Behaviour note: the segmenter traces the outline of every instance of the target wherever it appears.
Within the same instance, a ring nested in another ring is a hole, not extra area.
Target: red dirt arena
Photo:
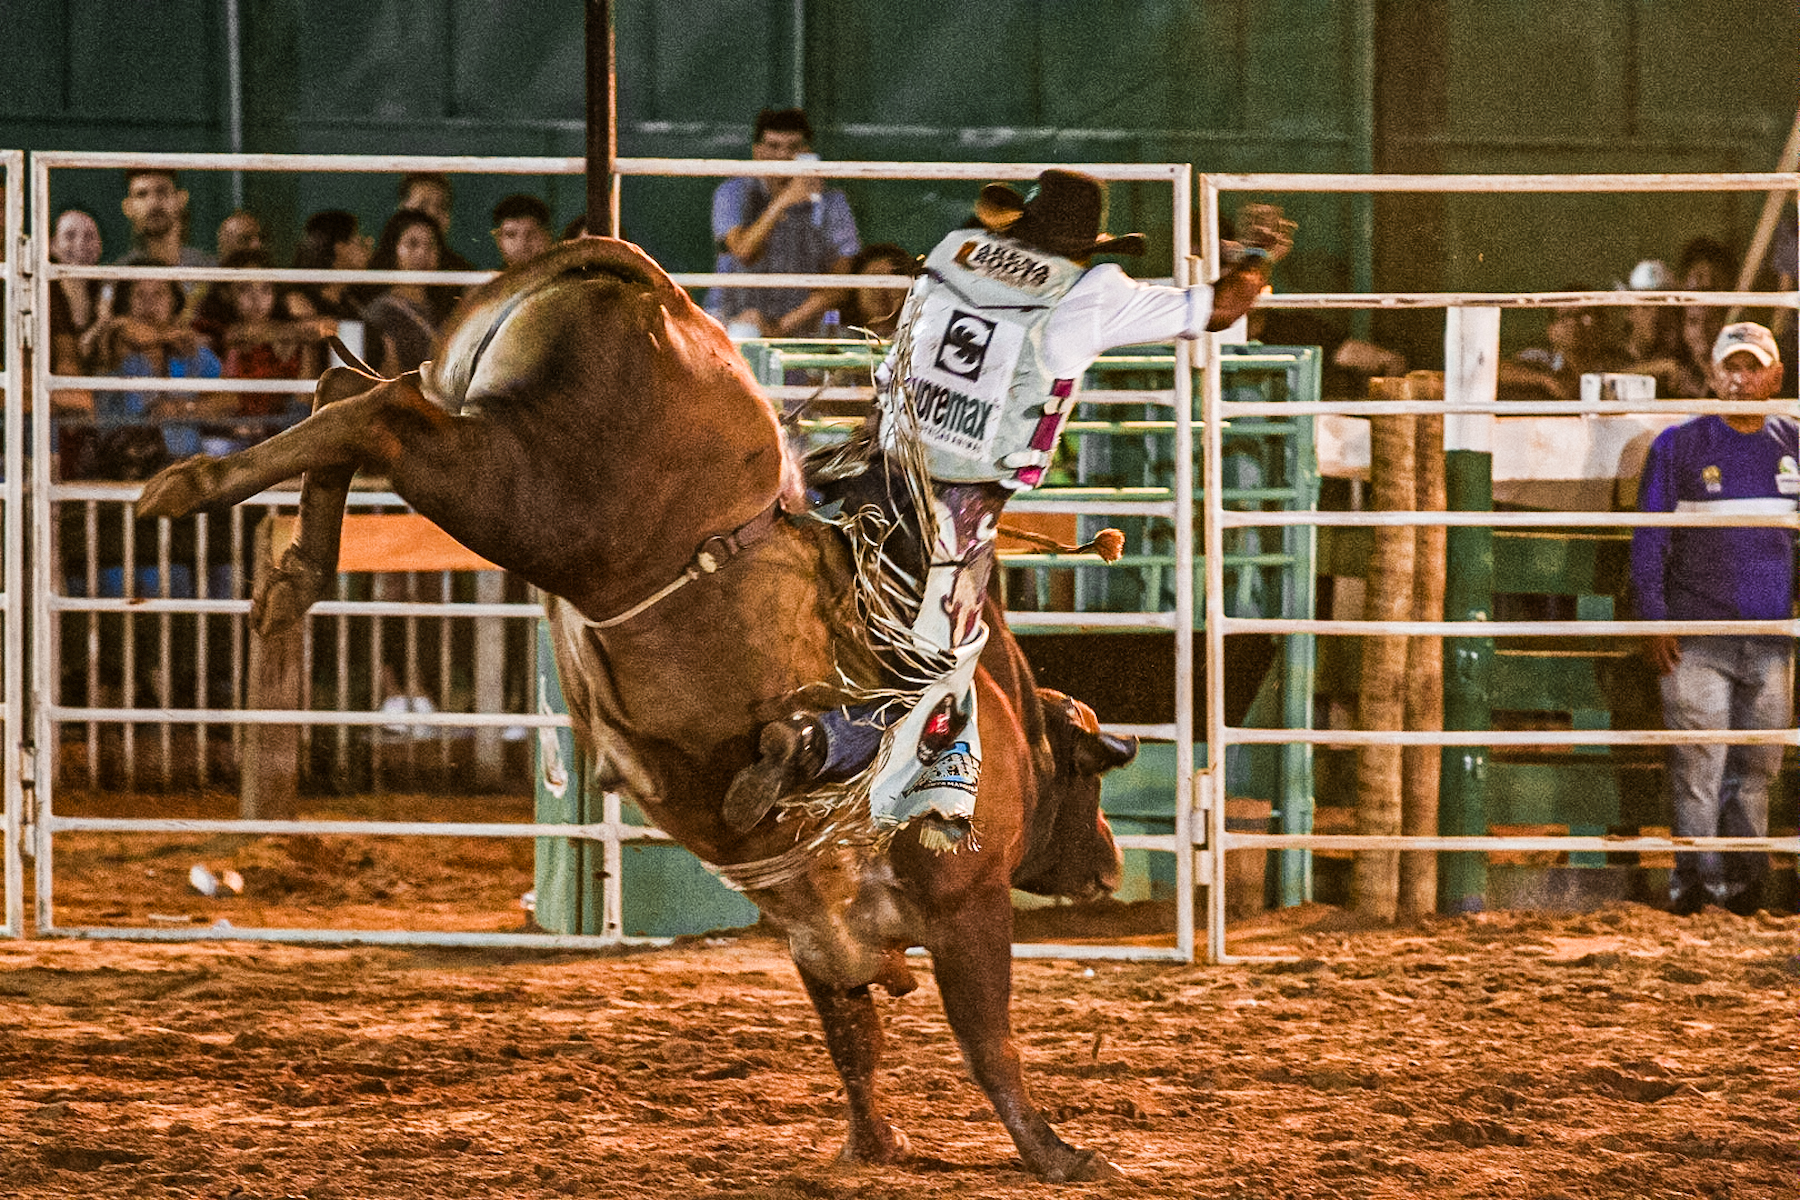
[[[883,1090],[917,1157],[901,1167],[842,1169],[832,1161],[844,1133],[842,1099],[813,1013],[780,940],[754,930],[650,951],[600,954],[35,941],[0,944],[0,1059],[5,1069],[0,1195],[27,1197],[672,1197],[1002,1197],[1094,1194],[1034,1183],[963,1068],[930,983],[906,999],[880,999],[889,1031]],[[1624,904],[1581,916],[1502,913],[1434,920],[1420,930],[1360,931],[1338,910],[1308,905],[1234,927],[1233,951],[1292,961],[1230,966],[1020,961],[1013,1012],[1036,1096],[1069,1141],[1102,1149],[1148,1197],[1762,1198],[1800,1195],[1800,918],[1706,913],[1691,920]],[[58,923],[162,921],[519,928],[531,844],[334,839],[131,839],[59,837]],[[1136,935],[1171,922],[1170,912],[1116,905],[1086,914],[1024,914],[1020,936]],[[192,861],[241,871],[245,895],[208,901],[185,887]]]

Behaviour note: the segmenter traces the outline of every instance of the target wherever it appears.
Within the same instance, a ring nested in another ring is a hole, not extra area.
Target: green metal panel
[[[675,936],[752,925],[760,918],[754,905],[710,874],[693,854],[674,844],[644,844],[623,846],[621,859],[622,931],[626,936]],[[595,934],[603,932],[604,853],[602,843],[564,838],[537,838],[534,872],[537,924],[550,932]],[[539,823],[584,823],[604,820],[603,796],[591,778],[588,761],[578,752],[571,729],[542,729],[534,754],[535,816]],[[553,712],[567,712],[557,673],[546,620],[538,621],[539,705]],[[642,811],[625,802],[621,818],[628,824],[646,824]]]
[[[1492,728],[1494,645],[1493,638],[1446,638],[1444,645],[1444,727],[1448,730],[1482,730]],[[1492,617],[1495,586],[1493,536],[1491,529],[1455,526],[1447,531],[1446,620],[1486,620]],[[1439,832],[1445,835],[1484,835],[1487,831],[1487,748],[1451,746],[1444,748],[1441,777]],[[1446,450],[1446,508],[1450,511],[1492,511],[1492,455],[1473,451]],[[1440,856],[1439,908],[1451,912],[1478,910],[1485,903],[1487,862],[1484,854],[1446,854]]]
[[[1605,829],[1618,823],[1620,818],[1620,789],[1617,774],[1610,765],[1580,765],[1557,763],[1498,762],[1488,765],[1488,820],[1494,825],[1580,825]]]

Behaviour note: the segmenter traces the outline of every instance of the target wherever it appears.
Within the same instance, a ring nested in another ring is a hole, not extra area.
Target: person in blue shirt
[[[1766,527],[1643,527],[1633,531],[1631,571],[1641,617],[1647,620],[1784,620],[1792,617],[1795,595],[1794,530]],[[1651,444],[1637,506],[1644,512],[1794,513],[1800,492],[1800,423],[1788,416],[1707,415],[1666,430]],[[1654,636],[1648,640],[1647,653],[1660,675],[1665,726],[1673,729],[1784,729],[1793,725],[1794,642],[1783,636]],[[1782,745],[1670,745],[1667,762],[1675,837],[1766,836],[1770,787],[1782,760]],[[1761,906],[1768,854],[1680,851],[1671,880],[1671,908],[1688,916],[1712,902],[1745,916]],[[1784,370],[1773,335],[1762,325],[1745,322],[1725,326],[1711,350],[1713,385],[1719,399],[1763,402],[1778,394]]]
[[[855,220],[843,191],[824,187],[818,177],[768,178],[748,176],[726,180],[714,192],[711,229],[718,254],[715,269],[718,273],[843,273],[860,245]],[[711,289],[705,309],[738,336],[803,336],[816,334],[824,312],[839,307],[838,292],[796,288],[717,288]],[[754,125],[752,159],[758,161],[791,161],[811,155],[813,131],[804,111],[793,109],[760,111]]]

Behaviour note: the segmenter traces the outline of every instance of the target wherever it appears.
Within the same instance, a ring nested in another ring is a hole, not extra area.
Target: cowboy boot
[[[802,790],[817,779],[828,758],[826,731],[815,715],[801,711],[763,726],[759,738],[760,759],[738,773],[726,793],[722,813],[727,826],[737,833],[752,829],[782,797]]]

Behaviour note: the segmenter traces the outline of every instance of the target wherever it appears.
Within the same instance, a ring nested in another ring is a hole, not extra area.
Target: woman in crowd
[[[863,329],[884,341],[892,339],[907,293],[907,288],[877,288],[853,287],[845,290],[840,324],[849,336],[858,336],[851,331]],[[901,247],[891,243],[875,243],[863,247],[850,261],[848,273],[852,275],[890,275],[913,276],[918,268],[914,256]]]
[[[1596,306],[1568,306],[1555,309],[1545,333],[1546,346],[1526,349],[1499,364],[1500,399],[1530,399],[1543,396],[1560,400],[1579,400],[1581,376],[1586,373],[1616,371],[1622,367],[1623,357],[1614,328],[1609,322],[1605,310]],[[1567,284],[1563,291],[1589,290],[1578,284]]]
[[[89,330],[106,314],[101,301],[102,289],[97,279],[62,279],[50,290],[51,370],[58,374],[87,374],[88,360],[82,349],[82,340]],[[98,225],[93,215],[80,208],[72,207],[63,211],[57,218],[50,247],[50,261],[61,264],[90,266],[98,264],[102,255],[102,242]]]
[[[441,323],[453,305],[454,289],[406,283],[390,285],[363,308],[362,317],[367,327],[367,359],[386,375],[393,376],[414,370],[431,357]],[[439,269],[446,253],[442,234],[434,219],[420,210],[400,209],[388,221],[368,266],[378,270],[434,271]]]
[[[82,348],[89,330],[109,314],[101,282],[89,279],[61,279],[50,288],[50,361],[53,374],[84,375],[92,371],[91,355]],[[101,260],[103,248],[97,220],[83,208],[71,207],[58,214],[48,255],[53,263],[92,266]],[[69,477],[77,461],[91,450],[94,433],[91,424],[64,425],[53,426],[53,439],[64,477]],[[94,406],[93,393],[86,390],[62,389],[52,394],[52,417],[91,417]]]

